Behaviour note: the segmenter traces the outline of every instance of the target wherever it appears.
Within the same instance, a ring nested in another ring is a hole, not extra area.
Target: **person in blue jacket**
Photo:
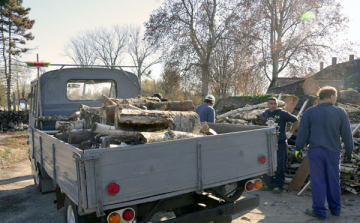
[[[353,148],[353,141],[349,119],[345,111],[341,108],[334,106],[337,99],[337,89],[327,86],[322,88],[318,92],[318,96],[321,103],[306,110],[301,120],[296,142],[296,150],[299,151],[308,144],[309,151],[308,152],[311,188],[313,203],[312,207],[306,210],[306,214],[323,220],[326,219],[326,215],[325,198],[327,198],[329,208],[332,215],[340,216],[341,206],[340,196],[341,192],[340,181],[340,173],[341,147],[340,136],[345,146],[345,159],[351,159]]]
[[[277,156],[277,168],[274,178],[267,175],[263,175],[265,185],[262,190],[272,190],[275,195],[282,192],[285,179],[285,174],[287,163],[287,139],[289,139],[295,131],[299,125],[298,119],[293,115],[286,111],[278,107],[278,100],[274,97],[270,97],[267,104],[269,109],[265,111],[262,115],[262,117],[265,118],[267,126],[275,126],[279,127],[278,145]],[[291,127],[290,131],[286,132],[286,126],[287,122],[293,123]]]
[[[204,100],[204,103],[200,105],[199,105],[195,108],[195,112],[199,115],[200,119],[200,122],[205,122],[214,123],[215,121],[215,111],[213,107],[213,106],[215,102],[215,97],[212,95],[207,95]]]

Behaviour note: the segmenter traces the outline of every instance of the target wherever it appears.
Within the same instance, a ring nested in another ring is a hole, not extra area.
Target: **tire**
[[[65,198],[64,207],[64,217],[65,223],[86,223],[86,216],[79,216],[77,206],[67,197]]]
[[[39,168],[36,170],[36,174],[32,177],[34,178],[34,182],[36,189],[40,192],[42,192],[42,181],[43,179],[40,173]]]

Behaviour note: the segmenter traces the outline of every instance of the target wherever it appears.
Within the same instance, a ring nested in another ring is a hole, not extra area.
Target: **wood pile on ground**
[[[0,130],[3,131],[22,131],[28,128],[29,118],[29,113],[28,109],[23,111],[0,111]]]
[[[206,123],[201,123],[198,114],[194,112],[194,106],[192,101],[162,101],[156,97],[139,97],[127,99],[113,99],[102,95],[98,100],[102,101],[102,107],[91,107],[84,105],[79,105],[79,110],[75,112],[69,117],[58,116],[44,117],[39,117],[38,121],[56,121],[55,128],[59,132],[55,134],[55,137],[72,144],[82,149],[87,149],[104,148],[159,142],[178,139],[200,137],[205,135],[214,134]]]

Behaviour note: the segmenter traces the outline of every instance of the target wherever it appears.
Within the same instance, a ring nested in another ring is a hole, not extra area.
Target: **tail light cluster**
[[[134,209],[130,208],[125,208],[127,209],[123,209],[116,211],[112,212],[108,215],[107,220],[108,223],[125,223],[132,222],[135,218],[135,213]]]
[[[263,184],[261,180],[259,179],[253,179],[255,180],[250,180],[246,182],[245,187],[246,191],[250,192],[251,191],[257,190],[261,188],[262,188]]]

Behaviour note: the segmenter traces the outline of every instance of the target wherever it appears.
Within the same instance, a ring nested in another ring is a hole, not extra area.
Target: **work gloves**
[[[350,163],[352,158],[353,158],[353,154],[352,153],[350,154],[345,154],[344,157],[344,162],[346,163]]]
[[[289,139],[291,138],[292,134],[289,130],[287,133],[286,131],[286,138]]]
[[[300,159],[303,158],[303,153],[301,151],[297,151],[296,149],[295,154],[296,159]]]

